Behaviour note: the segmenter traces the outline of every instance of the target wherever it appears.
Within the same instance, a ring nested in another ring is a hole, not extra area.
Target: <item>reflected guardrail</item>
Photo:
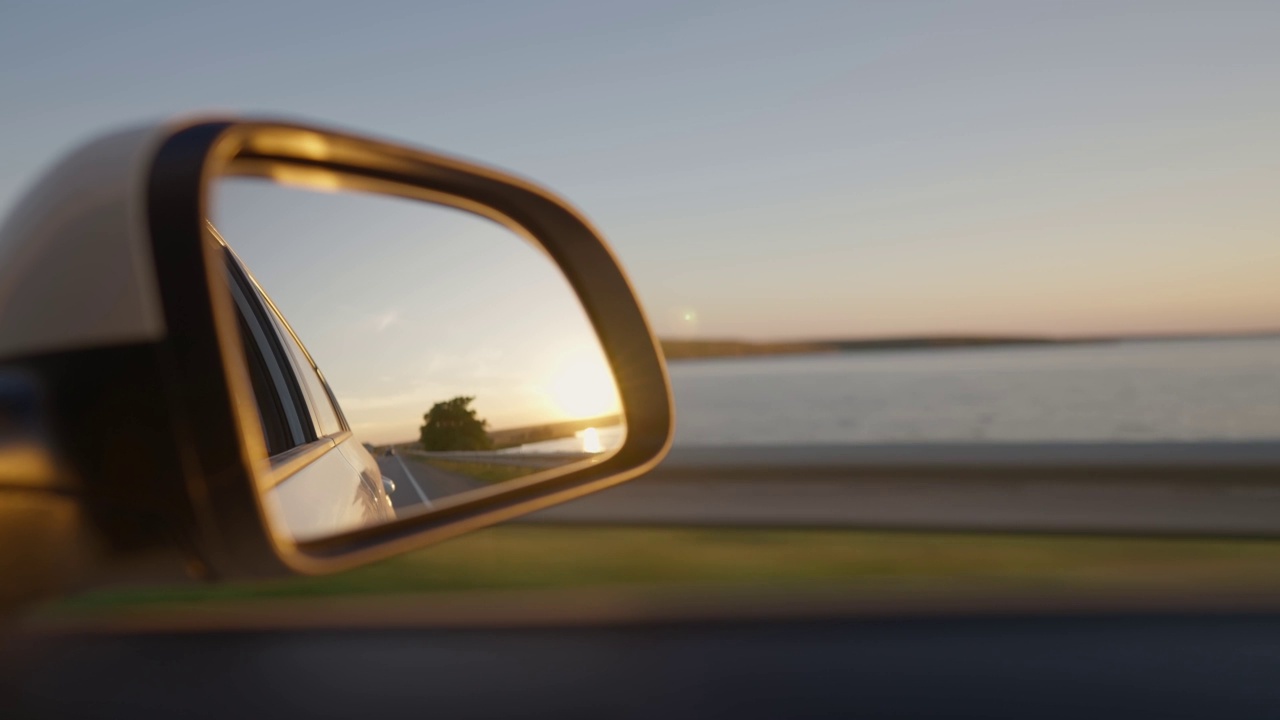
[[[406,456],[426,460],[436,459],[459,462],[472,462],[496,465],[504,465],[545,469],[581,461],[599,456],[593,454],[577,452],[551,452],[513,453],[501,451],[442,451],[432,452],[417,450],[403,452]]]

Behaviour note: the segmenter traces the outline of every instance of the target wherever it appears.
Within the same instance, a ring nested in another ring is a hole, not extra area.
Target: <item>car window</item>
[[[271,370],[259,344],[254,338],[254,332],[249,323],[242,308],[237,304],[237,316],[257,408],[264,433],[268,454],[274,456],[287,450],[294,445],[292,432],[284,412],[282,400],[272,381]]]
[[[818,572],[845,587],[933,572],[940,598],[954,579],[1004,577],[1011,589],[1036,573],[1052,592],[1060,578],[1152,584],[1160,572],[1198,593],[1266,577],[1280,593],[1280,565],[1268,549],[1249,567],[1237,546],[1203,551],[1181,540],[1128,552],[1054,536],[1038,552],[1017,539],[972,540],[942,535],[913,546],[909,530],[958,527],[1065,532],[1046,517],[1129,535],[1152,533],[1156,511],[1210,526],[1266,520],[1280,487],[1224,471],[1217,487],[1186,479],[1223,459],[1261,471],[1280,450],[1280,202],[1280,149],[1273,123],[1280,115],[1280,5],[1273,3],[811,3],[801,12],[780,3],[659,4],[626,14],[513,4],[496,25],[489,9],[461,3],[451,22],[432,22],[430,9],[350,38],[341,49],[289,31],[256,48],[253,62],[208,62],[221,23],[166,13],[162,21],[187,29],[192,52],[174,52],[173,34],[122,12],[63,13],[31,3],[30,21],[0,23],[0,52],[32,60],[5,92],[9,151],[0,174],[0,206],[15,208],[28,175],[109,119],[179,105],[272,98],[275,109],[495,161],[549,181],[591,217],[623,264],[665,355],[677,420],[671,455],[646,478],[558,508],[563,522],[690,526],[750,526],[724,545],[699,533],[633,536],[517,524],[362,575],[392,592],[449,581],[489,588],[579,574],[582,582],[661,582],[714,579],[733,568],[745,584]],[[421,436],[433,405],[464,396],[492,430],[524,429],[489,410],[490,356],[442,357],[425,321],[446,323],[485,346],[492,317],[476,313],[494,297],[542,299],[535,276],[501,270],[467,226],[417,224],[411,212],[343,217],[343,184],[297,226],[266,191],[234,193],[213,180],[203,211],[227,220],[228,236],[326,374],[319,374],[250,283],[244,284],[246,348],[273,449],[347,426],[374,446],[399,504],[423,504],[463,469],[497,473],[506,468],[431,455]],[[511,317],[548,345],[562,334],[528,299]],[[815,527],[893,527],[902,537],[771,533],[808,523]],[[271,178],[271,187],[301,191],[316,184],[317,168]],[[477,385],[435,397],[432,383],[447,370]],[[419,391],[386,367],[417,371],[427,402],[399,405]],[[402,416],[405,430],[385,434],[362,414]],[[308,25],[359,25],[339,13],[312,13]],[[314,138],[304,141],[321,165],[337,151]],[[1123,475],[1129,466],[1169,468],[1157,479]],[[341,99],[334,74],[366,80]],[[309,281],[325,302],[294,302]],[[433,286],[428,259],[455,275]],[[140,58],[162,67],[137,82]],[[418,72],[446,58],[454,72]],[[322,235],[309,232],[318,217],[333,218]],[[0,263],[26,268],[27,256],[7,255]],[[206,86],[229,93],[208,99],[193,93]],[[312,330],[327,316],[332,336]]]
[[[290,357],[297,377],[306,395],[310,416],[317,435],[327,436],[342,432],[345,428],[327,385],[319,370],[281,315],[255,285],[254,290],[264,307],[268,308],[270,320],[287,353]]]
[[[236,308],[251,381],[269,455],[274,456],[315,439],[316,435],[302,390],[291,367],[283,344],[274,330],[267,308],[256,300],[252,284],[228,253],[227,269],[231,292]]]

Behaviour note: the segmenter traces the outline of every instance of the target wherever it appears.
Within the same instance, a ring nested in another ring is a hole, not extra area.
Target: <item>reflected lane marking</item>
[[[424,505],[430,509],[433,505],[398,453],[395,457]]]

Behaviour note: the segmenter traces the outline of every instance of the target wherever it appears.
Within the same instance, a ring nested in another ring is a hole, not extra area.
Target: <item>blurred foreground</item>
[[[342,574],[257,583],[101,590],[37,609],[30,618],[37,623],[212,614],[251,616],[258,607],[277,620],[307,607],[342,607],[352,621],[364,619],[378,606],[436,608],[441,613],[463,611],[476,622],[490,622],[534,604],[576,612],[644,597],[701,597],[705,613],[713,615],[718,604],[760,599],[782,606],[818,597],[827,601],[889,598],[892,606],[922,599],[939,606],[977,596],[1063,598],[1073,594],[1130,598],[1157,605],[1190,596],[1280,598],[1280,541],[1094,538],[999,535],[889,533],[817,530],[698,529],[505,525]]]

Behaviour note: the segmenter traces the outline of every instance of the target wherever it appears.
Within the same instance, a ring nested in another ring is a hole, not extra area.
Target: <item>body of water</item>
[[[670,367],[677,409],[676,445],[940,442],[1099,442],[1273,440],[1280,438],[1280,337],[1175,341],[1146,341],[988,348],[866,352],[674,362]]]

